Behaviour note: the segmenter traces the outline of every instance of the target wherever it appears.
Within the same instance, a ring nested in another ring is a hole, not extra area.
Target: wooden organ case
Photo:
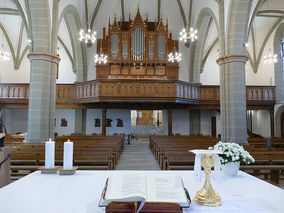
[[[146,79],[169,80],[178,80],[178,70],[179,68],[178,63],[172,63],[168,62],[168,54],[173,51],[174,47],[178,50],[178,41],[168,38],[168,23],[164,25],[162,18],[157,22],[148,22],[148,16],[144,21],[141,14],[138,6],[137,14],[132,21],[129,16],[129,21],[117,21],[117,17],[115,17],[112,25],[109,20],[108,32],[108,36],[105,36],[105,29],[103,39],[98,39],[97,52],[99,52],[102,48],[103,53],[108,55],[108,62],[105,64],[96,64],[96,79]]]

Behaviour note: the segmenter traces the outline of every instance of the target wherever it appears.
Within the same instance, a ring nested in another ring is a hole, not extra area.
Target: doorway
[[[148,137],[152,135],[163,135],[165,134],[164,121],[164,114],[163,110],[131,110],[131,132],[132,136],[137,137]]]
[[[281,115],[280,122],[281,133],[281,137],[284,137],[284,110]]]

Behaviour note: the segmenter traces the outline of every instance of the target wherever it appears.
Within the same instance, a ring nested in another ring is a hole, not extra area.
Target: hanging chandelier
[[[188,26],[186,30],[185,27],[180,33],[180,37],[179,39],[185,43],[188,43],[189,41],[194,42],[198,37],[197,35],[198,31],[192,28],[188,29],[190,28]]]
[[[107,62],[107,55],[104,55],[103,51],[102,50],[102,39],[101,41],[101,45],[99,54],[96,54],[94,58],[95,59],[94,61],[97,65],[97,63],[99,64],[103,64],[101,63],[106,64]]]
[[[4,61],[9,61],[10,59],[10,54],[8,52],[4,51],[1,51],[0,49],[0,59]]]
[[[277,56],[278,58],[277,54],[275,54],[273,55],[271,50],[269,47],[269,54],[264,56],[263,60],[264,58],[264,64],[268,64],[277,63],[278,61]]]
[[[79,36],[79,41],[85,41],[83,42],[87,44],[91,44],[95,43],[96,39],[96,32],[94,31],[92,32],[91,28],[90,30],[90,25],[88,24],[87,23],[88,27],[87,32],[85,32],[82,28],[79,33],[80,38]]]
[[[4,46],[2,43],[2,50],[0,50],[0,60],[7,61],[11,60],[10,59],[10,54],[4,50]]]
[[[173,63],[176,62],[180,62],[182,59],[182,54],[178,52],[177,51],[174,45],[174,48],[172,52],[168,55],[168,61]]]

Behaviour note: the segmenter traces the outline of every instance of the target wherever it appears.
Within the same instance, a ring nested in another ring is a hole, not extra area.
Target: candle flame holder
[[[222,200],[219,194],[215,192],[211,184],[210,177],[211,169],[214,165],[215,158],[214,160],[214,155],[210,154],[203,154],[201,158],[201,164],[204,169],[205,177],[205,181],[203,186],[201,190],[196,193],[194,200],[197,204],[205,206],[209,206],[214,207],[222,205]]]
[[[62,167],[59,169],[59,174],[62,175],[73,175],[77,172],[75,171],[79,168],[77,166],[73,166],[72,169],[67,169],[67,170]]]
[[[58,172],[56,171],[58,171],[60,167],[58,166],[54,166],[54,168],[46,168],[45,166],[41,166],[40,168],[39,166],[39,170],[40,170],[42,174],[53,174]]]

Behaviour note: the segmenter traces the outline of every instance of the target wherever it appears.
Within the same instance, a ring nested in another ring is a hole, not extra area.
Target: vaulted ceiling
[[[98,33],[98,37],[101,37],[101,28],[107,26],[109,18],[112,20],[115,15],[122,20],[128,20],[129,15],[133,18],[139,5],[142,16],[145,18],[147,13],[150,21],[154,21],[155,18],[162,17],[165,22],[168,17],[169,25],[169,31],[173,33],[174,38],[178,38],[178,33],[186,24],[188,20],[197,20],[198,14],[191,18],[190,6],[193,1],[193,15],[196,10],[194,7],[199,6],[203,3],[198,0],[79,0],[59,0],[59,17],[68,5],[73,5],[78,12],[81,24],[85,27],[88,21],[91,25]],[[10,49],[13,57],[15,67],[19,66],[21,61],[28,50],[27,44],[29,23],[29,19],[28,0],[0,0],[0,23],[1,33]],[[258,10],[252,10],[253,20],[258,20],[258,23],[255,23],[255,27],[261,24],[267,24],[269,28],[274,25],[276,21],[284,17],[284,7],[283,0],[253,0],[253,4]],[[72,48],[71,37],[66,26],[64,18],[60,24],[59,33],[59,41],[66,51],[72,61],[74,51]],[[208,38],[206,41],[206,52],[214,44],[217,33],[216,26],[211,24],[207,34]],[[256,40],[254,45],[261,46],[265,38]],[[51,14],[53,0],[49,0]],[[3,38],[1,38],[0,42],[4,44]],[[215,0],[211,0],[216,4]],[[263,20],[265,17],[265,23]]]

